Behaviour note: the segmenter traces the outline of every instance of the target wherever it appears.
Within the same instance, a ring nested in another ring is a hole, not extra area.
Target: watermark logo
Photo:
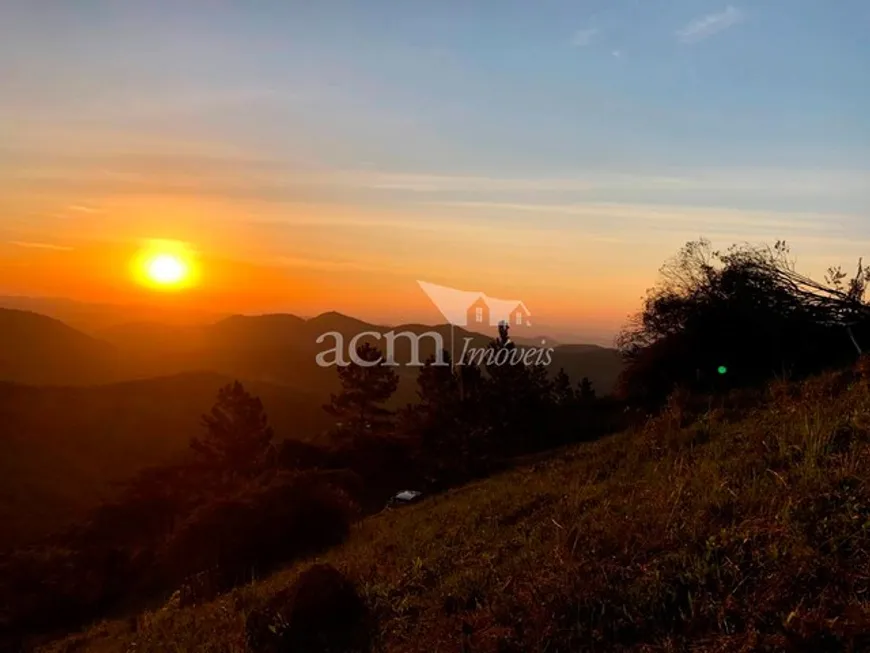
[[[504,324],[514,327],[531,327],[531,313],[522,301],[493,298],[479,291],[463,291],[422,281],[417,281],[421,288],[451,325],[463,327],[472,327],[497,326]]]
[[[459,290],[418,280],[420,287],[442,314],[450,326],[450,362],[445,357],[445,340],[441,332],[434,329],[423,331],[368,330],[353,334],[332,331],[321,334],[316,340],[317,344],[325,344],[331,338],[333,346],[318,353],[316,359],[317,365],[324,367],[356,365],[362,367],[372,367],[377,365],[419,367],[426,364],[423,353],[424,342],[428,344],[436,366],[461,365],[500,366],[509,365],[549,365],[552,360],[553,347],[517,347],[510,341],[501,341],[499,346],[474,346],[475,339],[479,344],[483,334],[464,336],[460,356],[454,354],[453,326],[473,330],[497,326],[502,338],[510,327],[531,327],[531,313],[523,301],[494,298],[480,292]],[[359,356],[359,348],[362,342],[384,343],[385,354],[377,358]],[[401,340],[406,341],[409,353],[407,362],[399,363],[396,357],[396,344]],[[348,334],[351,338],[345,347],[345,338]]]

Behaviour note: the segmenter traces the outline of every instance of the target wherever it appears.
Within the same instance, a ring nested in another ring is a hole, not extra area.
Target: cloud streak
[[[32,249],[38,249],[56,251],[73,251],[74,248],[68,246],[64,246],[42,242],[20,241],[9,241],[9,244],[18,247]]]
[[[280,267],[289,268],[300,268],[328,272],[408,272],[403,268],[384,263],[380,264],[372,263],[360,260],[339,260],[321,259],[305,257],[279,256],[272,259],[273,263]]]
[[[360,188],[411,193],[488,193],[497,194],[512,193],[569,193],[584,194],[597,191],[609,191],[720,192],[778,193],[803,197],[817,195],[848,194],[864,194],[870,186],[870,171],[856,170],[832,170],[828,171],[777,169],[714,169],[672,171],[672,175],[637,172],[607,173],[592,171],[580,171],[572,175],[557,177],[528,177],[476,176],[377,172],[337,173],[318,182]]]
[[[85,205],[72,205],[66,208],[72,212],[79,213],[94,214],[100,212],[100,209],[91,206]]]
[[[741,22],[744,18],[744,12],[730,4],[723,11],[710,14],[692,21],[676,32],[677,39],[681,42],[687,44],[700,42]]]
[[[563,218],[559,225],[578,224],[587,232],[596,225],[610,233],[638,233],[643,238],[649,238],[649,232],[637,231],[652,225],[657,232],[694,231],[700,228],[706,233],[724,234],[735,237],[749,235],[787,235],[790,242],[804,237],[819,241],[843,241],[851,225],[858,223],[859,215],[753,210],[717,207],[650,205],[611,203],[584,203],[546,204],[511,202],[485,202],[438,202],[439,206],[486,212],[493,215],[512,213]]]

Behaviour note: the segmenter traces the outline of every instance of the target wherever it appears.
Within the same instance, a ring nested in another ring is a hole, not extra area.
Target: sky
[[[686,242],[703,236],[722,248],[736,242],[789,242],[800,270],[818,276],[832,264],[850,268],[870,250],[870,4],[863,0],[750,0],[733,4],[704,0],[409,0],[309,1],[281,0],[0,0],[0,294],[46,295],[101,302],[163,301],[131,279],[128,263],[150,238],[185,242],[198,257],[201,285],[171,300],[225,312],[283,311],[306,315],[334,309],[384,323],[437,319],[417,280],[524,301],[538,323],[600,340],[611,338],[656,280],[658,268]]]

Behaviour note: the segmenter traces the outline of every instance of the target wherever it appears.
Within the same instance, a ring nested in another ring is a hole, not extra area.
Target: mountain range
[[[345,345],[359,332],[437,332],[448,348],[452,339],[458,353],[466,337],[474,347],[485,347],[493,337],[445,325],[378,326],[334,312],[307,319],[291,315],[232,316],[201,324],[165,323],[150,321],[111,325],[87,334],[54,318],[30,311],[0,308],[0,523],[5,524],[0,546],[29,540],[75,518],[113,492],[112,486],[146,467],[172,460],[187,450],[190,438],[201,433],[201,416],[211,408],[219,388],[236,378],[261,399],[277,437],[317,441],[331,424],[322,406],[338,388],[336,368],[318,366],[315,355],[334,346],[333,337],[318,345],[317,338],[325,332],[340,333]],[[622,367],[618,351],[593,345],[559,345],[554,348],[551,372],[564,368],[575,383],[587,375],[601,395],[610,391]],[[395,408],[415,402],[417,368],[399,365],[400,386],[392,401]],[[405,339],[397,340],[396,360],[409,361],[411,347]],[[434,353],[436,346],[431,337],[422,339],[422,359]]]
[[[0,380],[33,385],[81,386],[173,375],[193,371],[207,371],[253,381],[273,383],[297,390],[331,392],[338,386],[334,368],[317,366],[316,355],[336,345],[333,336],[317,342],[321,334],[338,333],[346,349],[356,333],[384,334],[388,332],[437,333],[447,349],[453,345],[456,359],[467,339],[472,347],[485,347],[493,337],[448,325],[429,326],[417,324],[393,326],[374,325],[333,311],[307,320],[290,314],[232,316],[205,324],[170,324],[146,321],[116,325],[87,334],[57,320],[34,312],[15,309],[0,309]],[[594,345],[554,345],[552,370],[563,368],[576,381],[587,375],[600,393],[609,393],[622,366],[618,351]],[[402,337],[396,341],[396,360],[402,364],[410,360],[410,342]],[[436,342],[431,338],[421,339],[421,360],[436,352]],[[416,378],[416,369],[402,365],[396,369],[405,380]],[[553,346],[552,342],[542,345],[540,340],[516,339],[519,345]],[[414,398],[405,387],[398,397]]]

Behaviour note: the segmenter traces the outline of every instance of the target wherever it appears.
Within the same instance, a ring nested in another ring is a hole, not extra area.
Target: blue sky
[[[400,250],[425,246],[419,230],[438,225],[445,249],[469,240],[469,224],[477,235],[499,231],[505,248],[524,248],[515,283],[548,269],[567,288],[576,269],[577,250],[597,271],[611,264],[622,311],[654,279],[655,268],[689,238],[704,235],[723,242],[787,238],[812,271],[839,262],[849,265],[870,241],[870,38],[870,4],[861,0],[749,0],[732,4],[705,0],[485,1],[182,1],[8,0],[0,8],[0,177],[9,190],[0,194],[0,238],[18,241],[79,238],[96,230],[95,221],[78,221],[74,230],[51,221],[78,205],[101,212],[100,230],[123,222],[116,208],[125,196],[157,198],[191,196],[225,207],[228,220],[245,224],[247,256],[336,262],[328,246],[349,223],[368,231],[339,247],[344,263],[384,257],[383,238]],[[451,267],[448,255],[431,257],[419,275]],[[396,253],[403,275],[412,277],[412,259]],[[493,264],[478,282],[493,282],[504,270]],[[434,282],[473,283],[446,275]],[[152,229],[174,229],[156,218]]]

